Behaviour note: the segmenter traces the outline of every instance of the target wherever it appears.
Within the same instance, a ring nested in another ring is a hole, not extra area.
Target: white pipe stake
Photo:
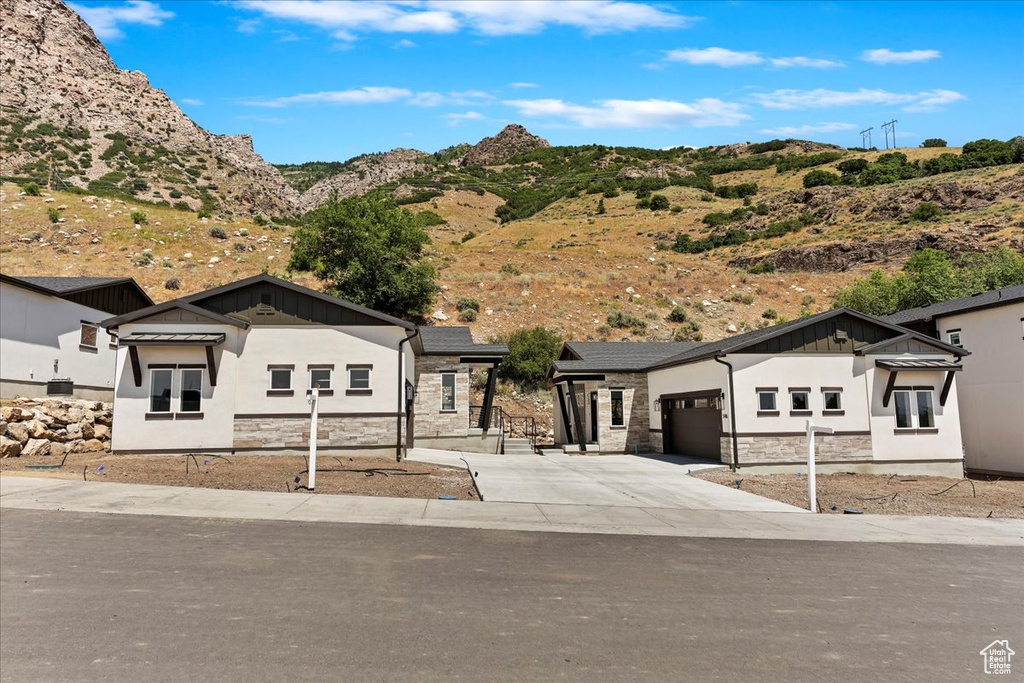
[[[318,400],[319,387],[317,386],[312,389],[308,400],[311,406],[311,419],[309,443],[309,463],[307,481],[308,479],[308,489],[311,491],[315,489],[317,445]]]
[[[810,512],[817,512],[816,499],[815,447],[814,438],[814,427],[811,420],[806,420],[808,470],[807,474],[808,486],[808,504]]]

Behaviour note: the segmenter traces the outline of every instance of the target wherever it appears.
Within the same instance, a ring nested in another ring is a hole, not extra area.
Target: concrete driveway
[[[689,476],[687,472],[716,466],[702,461],[655,456],[607,455],[602,456],[530,455],[500,455],[454,452],[429,449],[411,449],[407,459],[457,467],[469,466],[484,501],[700,510],[779,512],[802,512],[799,508]]]

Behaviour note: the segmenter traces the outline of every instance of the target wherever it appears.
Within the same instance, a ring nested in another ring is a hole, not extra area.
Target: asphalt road
[[[1024,550],[1017,548],[638,537],[260,521],[239,521],[6,510],[0,517],[0,680],[7,681],[431,681],[435,680],[596,681],[986,681],[979,651],[998,637],[1024,653]],[[1024,677],[1024,654],[1010,678]]]

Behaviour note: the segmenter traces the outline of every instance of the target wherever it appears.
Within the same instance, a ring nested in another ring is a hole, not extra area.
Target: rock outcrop
[[[547,148],[551,146],[549,142],[528,132],[523,126],[516,124],[509,124],[497,136],[485,138],[468,150],[461,160],[461,166],[465,167],[498,165],[507,162],[512,156],[540,148]]]
[[[430,155],[417,150],[398,148],[385,153],[364,155],[347,163],[344,171],[319,181],[302,194],[299,203],[303,211],[309,211],[323,204],[334,194],[340,199],[364,194],[382,185],[401,179],[415,176],[427,171]]]
[[[21,399],[15,400],[13,405],[0,407],[0,457],[62,455],[66,453],[109,450],[112,419],[112,404],[94,401],[70,399]]]

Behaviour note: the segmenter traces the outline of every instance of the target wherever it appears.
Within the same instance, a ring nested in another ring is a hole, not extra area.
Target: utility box
[[[47,382],[47,396],[72,396],[74,389],[74,382],[70,379],[52,379]]]

